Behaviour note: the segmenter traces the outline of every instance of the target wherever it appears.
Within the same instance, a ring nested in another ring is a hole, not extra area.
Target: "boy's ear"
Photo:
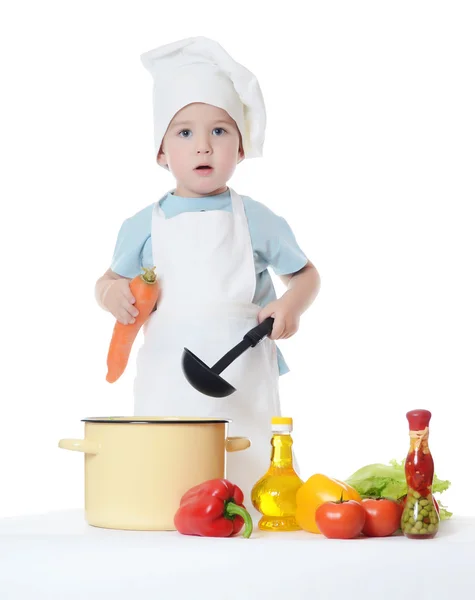
[[[159,165],[167,169],[168,169],[168,167],[165,156],[163,150],[163,146],[161,146],[157,155],[156,160]]]
[[[244,151],[241,145],[240,145],[238,153],[238,159],[237,164],[239,164],[245,157]]]

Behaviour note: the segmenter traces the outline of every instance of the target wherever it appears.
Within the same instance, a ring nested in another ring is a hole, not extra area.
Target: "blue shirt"
[[[268,269],[270,266],[276,275],[292,274],[302,269],[307,264],[308,259],[298,245],[291,229],[287,222],[264,205],[246,196],[242,196],[244,208],[248,223],[254,259],[256,278],[256,288],[253,302],[262,307],[276,299],[276,292]],[[141,267],[153,267],[151,229],[153,203],[124,221],[119,232],[110,268],[116,273],[127,278],[133,278],[142,272]],[[221,194],[199,198],[182,197],[169,193],[160,200],[160,205],[167,219],[185,212],[216,210],[232,211],[231,196],[229,190]],[[284,374],[290,370],[278,348],[279,373]]]

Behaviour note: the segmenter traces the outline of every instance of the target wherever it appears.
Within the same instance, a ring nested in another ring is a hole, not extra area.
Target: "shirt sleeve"
[[[265,269],[269,265],[278,276],[292,274],[300,270],[308,263],[308,259],[298,244],[291,228],[285,219],[277,215],[266,206],[249,198],[245,198],[244,203],[249,226],[254,255],[262,264]]]
[[[124,221],[119,231],[110,267],[112,271],[124,277],[133,278],[142,272],[142,266],[148,266],[149,260],[147,257],[147,249],[151,247],[151,215],[153,205],[141,211],[132,217]]]

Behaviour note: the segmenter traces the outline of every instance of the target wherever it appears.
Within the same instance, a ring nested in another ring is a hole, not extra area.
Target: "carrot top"
[[[156,273],[154,272],[156,267],[155,266],[151,268],[143,267],[142,266],[142,270],[145,272],[139,276],[146,283],[150,284],[154,284],[156,281]]]

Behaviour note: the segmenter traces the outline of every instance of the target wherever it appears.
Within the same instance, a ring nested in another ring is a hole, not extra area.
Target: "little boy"
[[[265,129],[265,108],[259,84],[253,74],[232,59],[217,42],[201,37],[175,42],[143,54],[141,60],[154,79],[154,120],[156,161],[171,172],[176,182],[175,187],[158,201],[125,221],[120,230],[111,266],[96,283],[96,297],[100,305],[124,324],[133,323],[137,313],[129,286],[130,279],[140,273],[142,266],[155,266],[162,288],[161,302],[144,327],[144,343],[137,355],[137,372],[134,385],[135,415],[214,417],[231,420],[229,434],[248,436],[253,444],[248,451],[227,457],[227,477],[249,495],[253,484],[267,471],[270,455],[270,424],[272,416],[279,416],[278,377],[289,370],[274,340],[289,338],[298,330],[300,316],[317,297],[320,284],[319,273],[299,247],[286,221],[261,204],[228,188],[227,183],[239,162],[246,158],[261,156]],[[274,316],[273,332],[255,347],[246,351],[225,370],[222,376],[238,390],[227,398],[212,398],[199,393],[185,379],[181,367],[181,356],[185,346],[210,366],[241,340],[246,332],[269,316]],[[268,266],[288,285],[285,294],[277,300]]]

